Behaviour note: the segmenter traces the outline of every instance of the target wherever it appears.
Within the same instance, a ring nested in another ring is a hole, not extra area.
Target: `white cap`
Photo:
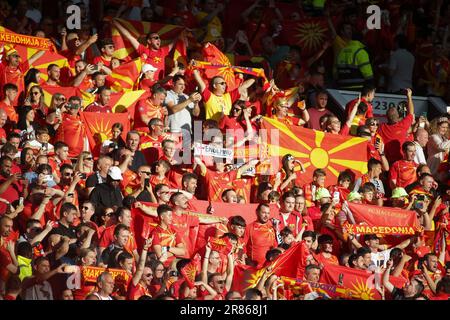
[[[108,172],[108,175],[114,180],[123,180],[122,174],[120,168],[116,166],[111,166]]]
[[[159,70],[153,66],[154,65],[148,64],[144,64],[142,68],[142,74],[144,74],[149,71],[157,72],[155,71]]]

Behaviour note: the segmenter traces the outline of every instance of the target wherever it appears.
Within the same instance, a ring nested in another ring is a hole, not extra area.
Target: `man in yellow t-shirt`
[[[203,98],[206,116],[206,120],[211,119],[219,122],[224,115],[229,115],[232,105],[241,95],[241,93],[245,93],[246,89],[250,87],[255,81],[253,78],[245,81],[236,89],[230,92],[226,92],[226,83],[223,77],[219,76],[213,77],[210,81],[210,86],[209,90],[201,77],[198,70],[194,70],[194,77],[196,80]]]

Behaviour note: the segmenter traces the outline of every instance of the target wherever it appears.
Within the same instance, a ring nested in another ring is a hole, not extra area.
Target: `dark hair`
[[[70,164],[64,163],[66,164],[64,164],[60,167],[60,171],[61,173],[68,169],[73,170],[73,166]]]
[[[16,85],[12,83],[6,83],[3,87],[3,93],[5,96],[6,92],[6,91],[11,90],[18,91],[18,89],[17,85]]]
[[[119,264],[123,262],[127,259],[133,259],[133,254],[132,256],[129,252],[123,251],[122,254],[121,252],[117,258],[117,261]]]
[[[269,205],[264,203],[261,203],[257,206],[256,211],[259,212],[261,211],[259,210],[263,207],[265,207],[270,208],[270,207]]]
[[[160,184],[156,184],[154,190],[155,195],[158,191],[159,191],[165,186],[167,186],[167,184],[161,183]]]
[[[282,252],[280,249],[276,248],[266,251],[265,258],[267,262],[271,262],[275,260]]]
[[[182,185],[186,182],[190,181],[192,179],[198,180],[198,176],[194,173],[186,172],[188,173],[184,173],[182,177]]]
[[[33,108],[30,106],[22,106],[17,110],[18,114],[18,121],[17,125],[18,129],[23,130],[27,130],[28,124],[27,126],[26,118],[27,114],[32,111],[33,111]]]
[[[405,142],[404,142],[402,146],[402,150],[404,154],[407,152],[407,148],[413,146],[415,146],[415,143],[411,141],[407,141]]]
[[[396,41],[399,48],[402,49],[406,49],[408,45],[408,40],[406,36],[402,34],[398,34],[395,38]]]
[[[64,215],[62,214],[69,212],[73,210],[77,211],[77,208],[74,204],[67,202],[63,204],[62,205],[60,209],[60,220]]]
[[[285,227],[280,231],[280,235],[281,237],[285,237],[291,234],[293,234],[292,230],[288,227],[287,226]]]
[[[15,146],[8,142],[6,143],[5,143],[1,150],[1,153],[5,155],[9,153],[17,153],[18,150],[17,149]],[[31,148],[26,148],[29,149]],[[21,157],[22,159],[22,156]]]
[[[284,193],[283,194],[281,198],[282,201],[284,201],[288,198],[291,197],[295,199],[295,194],[293,192],[289,191],[288,191]]]
[[[374,158],[373,158],[369,159],[369,160],[367,164],[368,170],[371,171],[374,167],[378,165],[382,165],[381,161],[378,160]]]
[[[347,171],[342,171],[341,173],[340,171],[338,178],[338,182],[346,180],[350,180],[348,181],[352,182],[352,178],[351,174]]]
[[[246,227],[246,223],[245,219],[241,216],[239,215],[235,215],[237,216],[232,216],[229,220],[230,227],[232,225],[234,225],[242,227]]]
[[[159,205],[157,209],[157,213],[159,217],[164,213],[167,212],[174,210],[169,205],[163,204],[161,205]]]
[[[123,230],[131,231],[129,230],[131,229],[127,226],[123,224],[120,223],[116,225],[114,229],[114,236],[117,237],[118,237],[119,233]]]
[[[366,182],[368,183],[365,183],[361,186],[360,191],[361,192],[363,193],[373,191],[371,192],[376,192],[376,188],[374,184],[370,182]]]
[[[329,243],[333,243],[333,238],[328,234],[323,234],[318,237],[318,243],[321,244]]]
[[[56,64],[52,64],[54,63],[50,64],[49,64],[47,68],[47,72],[48,72],[55,67],[60,67]]]
[[[438,294],[442,292],[448,294],[450,294],[450,278],[449,276],[445,276],[437,283],[436,288],[436,294]]]
[[[173,85],[174,84],[179,80],[180,80],[180,79],[185,81],[185,77],[182,75],[175,75],[172,80]]]
[[[246,290],[245,291],[244,296],[244,300],[256,300],[257,296],[258,297],[262,299],[263,295],[261,291],[258,289],[254,288],[250,288]]]
[[[228,233],[223,234],[220,238],[227,238],[234,241],[238,241],[238,239],[237,235],[236,235],[233,233],[228,232]]]
[[[40,72],[38,69],[34,68],[30,68],[26,74],[24,78],[25,88],[28,88],[29,84],[32,83],[38,83],[37,76]]]
[[[326,178],[326,174],[327,175],[325,170],[321,169],[315,169],[313,173],[313,177],[325,176]]]
[[[69,147],[68,146],[65,142],[60,141],[56,141],[58,142],[55,142],[54,146],[54,150],[56,151],[65,147]]]
[[[305,271],[305,273],[309,272],[311,270],[316,269],[320,271],[320,267],[318,265],[314,264],[309,264],[311,265],[306,266]]]
[[[361,247],[359,248],[358,248],[356,253],[356,257],[360,257],[360,256],[362,257],[367,254],[372,252],[371,251],[369,248],[365,247]]]
[[[134,196],[130,195],[126,196],[125,196],[122,201],[122,205],[126,208],[130,210],[132,209],[133,204],[137,202],[137,200]]]
[[[27,241],[22,241],[17,244],[17,254],[26,258],[32,258],[33,254],[33,252],[32,245]]]
[[[366,96],[372,92],[376,90],[376,87],[371,85],[366,85],[362,88],[361,92],[361,96],[363,97]]]
[[[317,237],[317,234],[313,231],[308,230],[304,232],[302,236],[302,240],[306,238],[307,237],[311,237],[313,242],[314,241],[315,241]]]

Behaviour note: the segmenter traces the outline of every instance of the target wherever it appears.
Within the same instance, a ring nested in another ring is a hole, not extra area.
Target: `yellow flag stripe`
[[[321,144],[325,136],[325,132],[321,131],[315,131],[316,136],[315,137],[316,147],[321,147]]]
[[[367,163],[362,161],[358,161],[345,159],[335,159],[331,158],[329,161],[331,162],[329,163],[334,163],[357,171],[363,174],[366,172],[367,172]]]
[[[138,100],[145,92],[145,90],[139,90],[137,91],[133,91],[124,93],[122,96],[113,107],[113,112],[115,112],[116,107],[120,106],[121,105],[125,106],[127,108]]]
[[[331,155],[342,150],[352,147],[356,145],[361,144],[367,141],[367,139],[361,138],[357,138],[355,137],[343,143],[328,151],[328,154]],[[366,150],[363,151],[366,152]]]
[[[278,129],[288,136],[301,145],[309,151],[313,150],[312,149],[311,147],[301,140],[296,136],[295,136],[293,132],[287,128],[287,126],[278,121],[277,120],[264,117],[264,121],[266,121],[274,127]]]
[[[330,165],[329,165],[325,168],[327,169],[335,175],[336,177],[339,176],[339,172]]]

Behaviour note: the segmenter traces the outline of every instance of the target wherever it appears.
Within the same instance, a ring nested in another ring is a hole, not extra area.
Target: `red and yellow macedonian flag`
[[[303,19],[300,21],[286,21],[284,24],[284,32],[293,36],[288,37],[289,45],[296,45],[302,47],[302,57],[309,57],[313,55],[322,48],[323,44],[329,39],[329,30],[327,22],[325,18],[311,18],[307,19]]]
[[[127,63],[125,63],[114,69],[112,73],[107,76],[107,80],[113,90],[117,92],[128,91],[132,91],[136,86],[139,77],[141,72],[143,63],[141,58],[137,58]]]
[[[351,299],[364,300],[381,300],[381,296],[376,287],[381,285],[382,274],[375,274],[368,271],[355,269],[343,266],[339,266],[330,264],[325,264],[321,273],[320,282],[323,283],[335,285],[339,285],[350,290]],[[403,277],[398,277],[390,276],[390,281],[395,287],[402,288],[406,281]]]
[[[162,45],[165,45],[178,37],[178,36],[184,28],[183,27],[174,25],[157,23],[117,19],[118,22],[125,28],[136,38],[145,42],[144,39],[149,32],[157,32],[160,36],[162,40]],[[114,56],[122,60],[128,60],[135,52],[135,51],[130,42],[125,39],[115,27],[112,27],[112,39],[116,49]]]
[[[230,68],[231,64],[227,56],[211,43],[207,43],[203,48],[202,52],[204,57],[204,60],[213,64],[214,65],[221,65],[222,67],[215,69],[205,69],[205,75],[209,80],[215,76],[222,76],[227,84],[227,91],[231,91],[238,87],[239,83],[236,80],[235,75],[232,68]]]
[[[313,171],[316,169],[324,169],[327,174],[326,183],[330,185],[337,183],[337,178],[340,172],[350,168],[358,177],[367,171],[367,153],[363,152],[367,147],[367,139],[350,136],[335,135],[323,132],[296,126],[288,126],[276,120],[264,117],[262,121],[261,128],[266,130],[261,132],[261,148],[266,150],[274,163],[286,154],[291,154],[303,163],[306,173],[299,173],[301,181],[306,184],[312,182]],[[275,174],[280,167],[275,165],[272,168],[271,174]]]
[[[42,50],[57,51],[53,43],[50,39],[46,38],[37,37],[21,34],[16,33],[0,25],[0,44],[11,44],[15,46],[18,45],[30,48],[34,48],[38,50]]]
[[[86,133],[89,143],[91,150],[97,145],[101,143],[106,140],[110,139],[112,136],[111,128],[114,123],[121,123],[124,129],[122,133],[122,137],[125,141],[126,137],[126,133],[130,130],[130,124],[127,113],[104,113],[99,116],[99,113],[87,112],[81,112],[81,118],[86,128]]]

